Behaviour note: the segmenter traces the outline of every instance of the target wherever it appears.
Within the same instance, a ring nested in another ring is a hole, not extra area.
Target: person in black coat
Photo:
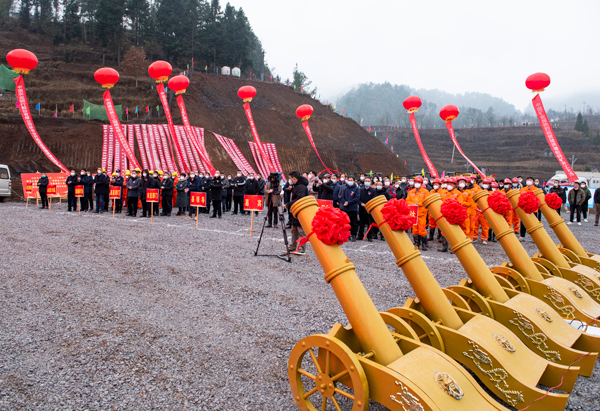
[[[283,194],[283,204],[289,203],[290,199],[291,191],[293,187],[291,181],[288,176],[288,179],[284,185],[282,190]],[[286,225],[286,228],[291,229],[291,220],[293,216],[292,215],[290,211],[288,210],[287,215],[288,213],[288,221]]]
[[[159,200],[161,196],[160,188],[161,186],[161,180],[157,171],[154,171],[154,172],[151,179],[150,186],[149,188],[154,189],[158,189],[159,191]],[[159,215],[159,203],[158,201],[154,203],[152,203],[152,209],[155,217]]]
[[[140,196],[141,188],[141,180],[138,176],[136,171],[133,171],[130,178],[127,181],[127,192],[128,216],[136,217],[137,213],[138,200]]]
[[[191,207],[190,204],[191,197],[191,193],[200,192],[200,180],[196,175],[194,172],[191,172],[187,187],[184,191],[188,193],[188,205],[189,215],[190,217],[196,214],[196,207]]]
[[[84,192],[84,196],[80,198],[80,210],[83,211],[87,211],[88,207],[87,194],[89,190],[88,183],[89,183],[85,168],[80,171],[80,176],[78,177],[78,181],[77,185],[79,185],[83,186]]]
[[[142,176],[140,180],[140,195],[142,206],[142,217],[151,217],[151,211],[149,205],[146,201],[147,188],[152,188],[151,185],[152,182],[147,169],[142,170]]]
[[[289,175],[292,184],[292,188],[290,192],[290,200],[285,205],[286,210],[290,210],[293,204],[300,199],[309,195],[308,190],[308,179],[302,176],[298,171],[294,170]],[[289,251],[294,253],[298,246],[297,242],[305,234],[299,221],[292,215],[291,219],[292,233],[292,238],[291,243],[289,246]],[[299,249],[299,254],[305,254],[305,247],[303,244]]]
[[[254,174],[250,173],[249,172],[245,186],[245,195],[259,195],[260,191],[260,184],[255,178]],[[242,212],[245,214],[250,214],[250,212]],[[255,212],[256,215],[259,212]]]
[[[86,201],[89,213],[94,211],[94,202],[93,198],[94,186],[94,179],[90,171],[86,170],[86,178],[87,184],[84,188],[84,197],[85,197],[87,201]]]
[[[95,175],[93,180],[95,188],[96,200],[96,209],[95,213],[100,213],[105,210],[105,206],[104,201],[108,191],[109,184],[109,180],[105,173],[104,169],[99,168],[97,174]]]
[[[114,206],[116,214],[117,213],[121,213],[122,211],[122,198],[124,182],[124,178],[120,175],[120,170],[116,170],[111,179],[111,186],[117,187],[121,187],[121,198],[115,200]]]
[[[48,208],[47,189],[48,184],[49,186],[49,180],[46,174],[47,173],[43,173],[37,183],[40,197],[42,204],[41,208],[39,209],[44,209]]]
[[[333,200],[333,196],[334,184],[331,180],[330,174],[325,174],[322,179],[317,182],[317,190],[318,192],[317,199],[326,200]]]
[[[67,192],[68,212],[77,211],[77,201],[75,195],[75,186],[79,184],[79,179],[76,174],[75,170],[71,170],[70,174],[66,180]]]
[[[371,187],[371,179],[368,177],[366,177],[363,184],[363,187],[360,188],[359,213],[359,218],[358,239],[362,240],[364,236],[364,231],[366,225],[367,228],[373,221],[371,215],[366,211],[365,205],[372,199],[376,197],[376,192],[375,188]],[[373,230],[369,230],[367,236],[368,241],[372,243],[372,238],[374,234]]]
[[[558,195],[561,199],[563,203],[563,205],[566,204],[567,199],[566,196],[566,190],[562,187],[560,186],[559,181],[554,181],[553,180],[551,188],[547,191],[550,193],[554,193]],[[561,212],[562,206],[556,210],[559,215],[561,215]]]
[[[211,194],[211,190],[212,180],[213,180],[209,172],[207,172],[204,177],[200,179],[200,191],[206,193],[206,207],[201,212],[206,214],[210,214],[210,209],[213,198]]]
[[[226,193],[225,208],[227,212],[230,212],[231,210],[233,198],[233,188],[232,180],[233,180],[231,175],[227,175],[227,180],[225,183]]]
[[[162,216],[171,216],[172,208],[173,194],[174,182],[169,172],[164,172],[163,178],[160,189],[161,194],[162,198]]]
[[[243,197],[245,193],[246,178],[242,174],[241,170],[237,170],[237,175],[231,180],[231,184],[233,188],[233,196],[234,208],[233,215],[238,214],[238,207],[239,205],[239,210],[242,215],[243,213]]]
[[[216,218],[218,213],[218,218],[222,218],[222,204],[221,206],[222,199],[223,181],[221,178],[220,171],[216,170],[214,178],[210,180],[210,184],[209,186],[210,190],[210,194],[212,199],[213,212],[211,218]]]

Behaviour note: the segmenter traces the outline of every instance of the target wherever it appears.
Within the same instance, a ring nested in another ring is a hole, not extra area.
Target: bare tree
[[[131,47],[125,55],[122,66],[124,72],[128,75],[134,76],[136,80],[136,88],[138,85],[138,79],[148,68],[149,64],[146,58],[145,52],[139,48]]]

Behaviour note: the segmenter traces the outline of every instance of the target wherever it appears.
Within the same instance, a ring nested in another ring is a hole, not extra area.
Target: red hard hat
[[[512,179],[512,183],[518,183],[519,182],[517,177],[516,177]]]
[[[423,183],[423,177],[421,176],[417,176],[414,178],[414,182],[417,183]]]
[[[492,182],[491,187],[496,188],[500,187],[499,186],[497,182]]]
[[[492,179],[488,177],[487,177],[483,179],[483,183],[489,184],[492,183]]]
[[[471,179],[475,178],[476,180],[477,176],[476,174],[471,174],[471,177],[470,175]]]
[[[456,178],[454,177],[450,177],[447,179],[447,183],[450,184],[456,184]]]
[[[506,184],[510,184],[511,182],[512,181],[508,178],[505,178],[504,183]]]
[[[438,178],[435,178],[433,181],[433,183],[441,184],[442,182],[442,180]]]
[[[458,183],[458,181],[463,180],[466,182],[467,181],[467,177],[465,176],[456,176],[458,177],[454,177],[456,182]]]

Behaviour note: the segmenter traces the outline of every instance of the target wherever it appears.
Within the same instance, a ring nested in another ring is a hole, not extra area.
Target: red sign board
[[[47,195],[50,196],[55,196],[57,193],[57,189],[56,185],[48,185],[47,188]]]
[[[190,206],[193,207],[201,207],[205,208],[206,206],[206,193],[195,192],[191,192],[190,195]]]
[[[263,209],[263,196],[259,195],[244,195],[244,211],[262,211]]]
[[[146,194],[146,201],[149,202],[159,202],[159,189],[147,189]]]
[[[75,186],[75,197],[84,197],[84,186],[80,185],[76,185],[78,186]]]
[[[122,187],[118,186],[111,186],[110,188],[109,195],[109,199],[121,199],[122,197]]]
[[[333,200],[322,200],[318,199],[316,200],[319,206],[319,208],[326,207],[333,207]]]
[[[408,205],[410,216],[414,218],[414,221],[413,225],[417,225],[418,223],[418,205]]]
[[[24,195],[30,198],[35,197],[35,194],[39,191],[37,184],[43,173],[22,173],[21,176]],[[67,190],[66,179],[69,175],[65,173],[45,173],[49,180],[49,184],[56,186],[56,191],[53,195],[57,195],[61,197],[67,197]],[[32,186],[31,190],[28,190],[28,186]],[[50,195],[50,191],[46,194]]]

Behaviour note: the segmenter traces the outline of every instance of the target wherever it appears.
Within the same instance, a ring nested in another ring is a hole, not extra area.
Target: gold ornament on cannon
[[[336,409],[367,410],[370,398],[392,410],[418,411],[427,410],[502,410],[506,409],[490,397],[462,367],[445,354],[422,343],[407,322],[390,313],[379,313],[356,273],[355,268],[337,243],[325,244],[315,232],[314,219],[326,213],[341,213],[347,219],[346,215],[336,209],[330,208],[319,209],[316,200],[310,196],[297,200],[290,210],[300,222],[325,272],[325,279],[332,287],[351,326],[335,324],[328,334],[318,334],[306,337],[296,344],[291,353],[288,365],[288,375],[295,402],[301,410],[325,410],[331,403]],[[560,395],[558,401],[566,400],[566,395]],[[393,333],[388,328],[388,324],[395,328]],[[455,313],[455,321],[461,322]],[[551,394],[552,399],[558,398],[555,394]],[[465,350],[473,348],[465,345]],[[496,351],[503,349],[497,345]]]

